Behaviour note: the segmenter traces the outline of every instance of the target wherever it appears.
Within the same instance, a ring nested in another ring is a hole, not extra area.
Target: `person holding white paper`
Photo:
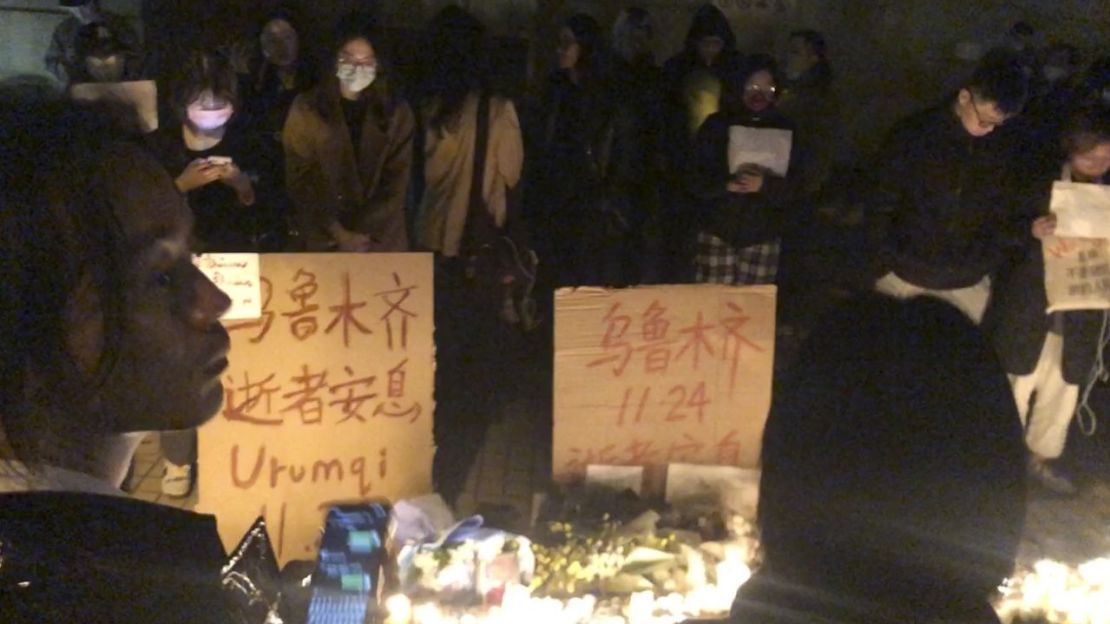
[[[1061,456],[1081,392],[1086,397],[1102,363],[1098,359],[1101,344],[1106,341],[1108,312],[1104,310],[1072,310],[1047,314],[1044,252],[1041,242],[1053,235],[1056,223],[1055,215],[1046,214],[1054,176],[1058,180],[1102,184],[1110,181],[1110,113],[1076,115],[1065,128],[1062,143],[1068,157],[1060,169],[1036,182],[1038,187],[1031,192],[1038,214],[1032,218],[1024,253],[1014,265],[998,275],[992,300],[984,319],[984,328],[990,335],[1004,367],[1009,375],[1030,452],[1028,470],[1031,479],[1050,491],[1062,494],[1076,493],[1075,484],[1051,462]]]
[[[778,81],[776,64],[772,58],[758,55],[750,58],[736,81],[726,85],[726,109],[707,118],[698,133],[691,190],[700,202],[694,279],[699,283],[750,284],[774,284],[777,275],[781,233],[786,224],[790,181],[796,162],[791,147],[793,124],[774,107]]]

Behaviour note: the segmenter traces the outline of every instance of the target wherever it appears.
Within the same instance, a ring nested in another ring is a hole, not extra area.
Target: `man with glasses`
[[[874,171],[875,185],[868,212],[881,266],[875,289],[901,299],[926,293],[948,301],[978,323],[989,299],[991,273],[1001,265],[1011,244],[1018,239],[1019,199],[1012,173],[1018,146],[1014,132],[999,129],[1022,110],[1027,96],[1028,81],[1020,65],[1010,57],[989,55],[955,95],[942,104],[912,116],[893,128]]]

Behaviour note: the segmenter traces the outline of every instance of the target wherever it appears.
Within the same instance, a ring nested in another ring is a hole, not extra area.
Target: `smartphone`
[[[389,505],[379,503],[333,506],[327,514],[316,567],[311,578],[311,595],[307,620],[308,624],[363,624],[379,596],[379,585],[386,556],[385,545],[390,517]]]
[[[206,159],[210,164],[223,166],[227,165],[231,165],[233,162],[233,158],[226,156],[210,156]]]

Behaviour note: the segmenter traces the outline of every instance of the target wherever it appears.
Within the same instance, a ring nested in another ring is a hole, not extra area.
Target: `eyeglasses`
[[[366,67],[375,68],[377,67],[377,63],[376,59],[357,59],[341,54],[337,58],[339,64],[353,65],[359,67]]]
[[[776,94],[777,90],[776,86],[770,86],[766,87],[756,84],[753,84],[744,86],[744,93],[749,94],[764,93],[762,94],[772,95]]]
[[[978,123],[979,127],[985,130],[999,127],[1005,124],[1008,118],[1004,117],[998,121],[984,119],[982,114],[979,109],[977,100],[974,93],[969,90],[971,107]]]

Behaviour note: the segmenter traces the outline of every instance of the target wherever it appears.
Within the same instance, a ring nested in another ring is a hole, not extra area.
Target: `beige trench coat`
[[[405,222],[405,205],[412,163],[412,141],[415,125],[414,116],[408,104],[398,99],[388,108],[390,117],[384,133],[372,110],[366,114],[357,161],[339,99],[338,86],[332,81],[326,81],[313,89],[297,96],[292,105],[283,130],[283,143],[285,151],[287,191],[294,204],[296,213],[308,251],[322,251],[335,247],[327,229],[329,225],[337,221],[347,229],[368,235],[372,240],[371,251],[386,252],[408,251],[408,241]],[[335,89],[335,97],[327,100],[333,107],[327,120],[314,108],[318,89]]]

